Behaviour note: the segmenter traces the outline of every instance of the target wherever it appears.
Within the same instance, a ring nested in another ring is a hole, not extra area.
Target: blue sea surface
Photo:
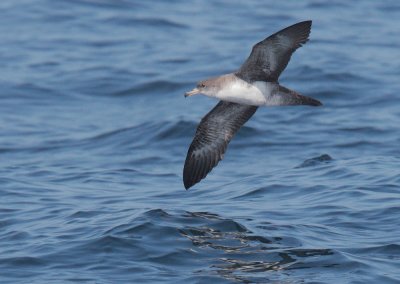
[[[0,8],[0,283],[400,283],[400,1],[391,1],[232,1],[36,0],[1,0]],[[314,20],[310,41],[295,53],[279,80],[283,85],[324,102],[324,107],[262,107],[233,139],[223,161],[201,182],[186,192],[183,186],[182,171],[185,157],[199,121],[218,101],[204,96],[183,97],[184,92],[192,89],[199,80],[234,71],[244,62],[255,43],[286,26],[308,19]]]

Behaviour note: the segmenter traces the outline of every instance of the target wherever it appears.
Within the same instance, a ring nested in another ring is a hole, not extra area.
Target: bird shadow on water
[[[268,280],[282,280],[282,273],[272,274],[279,271],[288,274],[291,270],[298,269],[329,267],[337,266],[337,257],[333,256],[337,253],[330,249],[309,249],[303,248],[300,242],[296,239],[292,237],[267,237],[256,234],[241,224],[231,219],[221,217],[219,215],[207,212],[186,212],[184,216],[188,218],[193,218],[197,220],[197,226],[187,226],[179,230],[180,234],[189,239],[198,250],[212,257],[211,264],[208,269],[196,271],[196,273],[203,274],[209,274],[210,270],[226,280],[245,283],[250,283]],[[291,282],[290,278],[285,280]]]

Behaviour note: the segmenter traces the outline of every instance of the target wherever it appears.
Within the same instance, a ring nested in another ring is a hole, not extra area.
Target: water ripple
[[[22,1],[4,0],[0,2],[1,59],[0,96],[0,283],[7,283],[149,283],[383,283],[399,283],[400,206],[399,95],[398,32],[399,22],[397,1],[273,1],[211,1],[206,5],[200,1],[60,0]],[[217,103],[201,95],[185,100],[182,94],[199,80],[237,69],[250,52],[253,44],[281,28],[305,19],[314,20],[310,41],[293,55],[280,80],[283,85],[324,102],[322,108],[298,107],[260,108],[232,140],[224,159],[204,180],[188,192],[182,185],[182,170],[186,153],[201,118]]]

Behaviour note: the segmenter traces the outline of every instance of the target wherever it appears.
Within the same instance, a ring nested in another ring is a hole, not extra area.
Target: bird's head
[[[213,77],[212,79],[208,79],[206,80],[200,81],[194,89],[184,94],[185,97],[191,96],[197,94],[203,94],[207,96],[212,96],[216,93],[217,89],[216,81]]]

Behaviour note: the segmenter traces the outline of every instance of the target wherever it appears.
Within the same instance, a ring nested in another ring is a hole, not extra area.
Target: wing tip
[[[188,153],[187,159],[186,159],[183,171],[183,183],[186,190],[187,190],[199,182],[208,174],[207,172],[204,174],[201,169],[201,163],[196,162],[196,157],[195,157]]]
[[[187,190],[195,184],[197,182],[194,182],[193,178],[191,173],[189,173],[188,161],[186,161],[184,166],[183,175],[183,183],[186,190]]]
[[[314,104],[313,102],[312,106],[323,106],[323,103],[320,101],[316,99],[312,99],[314,100]]]
[[[307,35],[307,39],[308,41],[308,37],[311,32],[312,22],[312,20],[307,20],[305,21],[299,22],[293,25],[292,27],[298,27],[300,31],[302,31],[306,33]]]
[[[312,20],[304,20],[306,21],[302,21],[295,24],[292,26],[303,26],[305,28],[311,28],[312,24]]]
[[[186,190],[187,190],[193,186],[198,183],[208,175],[216,165],[214,165],[209,169],[204,169],[198,168],[199,166],[198,164],[193,167],[185,163],[183,175],[183,183]]]
[[[287,30],[290,30],[294,38],[296,38],[295,43],[295,49],[296,49],[302,46],[308,42],[310,37],[312,24],[312,20],[307,20],[305,21],[299,22],[287,28]]]
[[[198,182],[193,181],[192,178],[184,174],[183,179],[183,183],[186,190],[187,190],[197,183]]]
[[[300,95],[301,100],[301,104],[306,105],[312,106],[314,107],[323,106],[322,102],[318,100],[311,97],[305,96]]]

